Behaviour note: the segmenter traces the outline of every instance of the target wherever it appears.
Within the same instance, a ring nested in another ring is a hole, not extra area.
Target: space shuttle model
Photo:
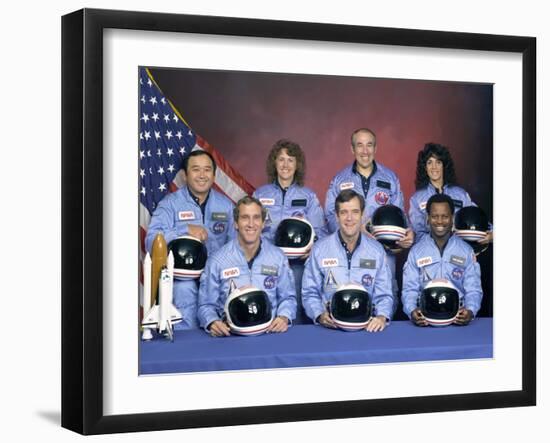
[[[144,316],[141,324],[143,328],[142,339],[149,340],[153,338],[152,330],[155,329],[159,334],[163,334],[173,342],[174,334],[173,325],[182,321],[182,315],[173,304],[173,291],[174,257],[171,251],[167,256],[167,248],[163,235],[159,234],[155,238],[152,247],[152,259],[148,252],[143,263],[144,292],[143,303],[143,308]]]

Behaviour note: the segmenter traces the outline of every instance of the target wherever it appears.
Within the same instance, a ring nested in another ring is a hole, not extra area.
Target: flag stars
[[[157,140],[161,138],[161,136],[160,131],[154,131],[156,141]]]
[[[140,177],[143,178],[144,178],[145,174],[145,170],[144,169],[140,169]]]
[[[146,194],[146,190],[144,186],[142,186],[140,192],[143,196],[144,195]]]
[[[148,87],[152,87],[152,83],[153,84],[150,78],[149,78],[147,82],[147,84],[150,86]]]
[[[175,169],[174,165],[172,164],[170,164],[168,168],[167,168],[170,173],[173,173]]]
[[[166,184],[164,183],[160,183],[159,188],[158,187],[159,191],[166,191]]]
[[[164,105],[166,105],[167,102],[165,98],[163,96],[161,99],[161,103]]]
[[[168,114],[164,114],[164,120],[167,124],[169,122],[170,118]]]
[[[189,136],[192,136],[193,134],[191,130],[189,130],[188,133]]]
[[[139,119],[142,120],[146,123],[149,121],[149,117],[148,114],[144,113],[143,112],[143,116]]]
[[[184,155],[185,153],[185,147],[183,146],[181,147],[180,147],[179,151],[181,155]]]
[[[157,171],[159,175],[161,175],[165,173],[164,169],[161,165]]]
[[[176,114],[174,114],[173,117],[174,122],[176,122],[176,124],[179,120]]]
[[[170,158],[173,154],[174,155],[173,149],[172,148],[168,148],[166,154],[167,152],[167,154]]]
[[[155,122],[156,123],[159,119],[158,113],[153,113],[152,118]]]
[[[140,160],[144,158],[145,156],[145,152],[144,150],[140,150]]]
[[[146,100],[145,95],[143,95],[140,100],[144,105],[146,102]]]
[[[160,147],[158,150],[157,148],[157,156],[159,157],[163,156],[162,155]]]
[[[149,140],[151,137],[150,131],[145,131],[144,136],[145,140]]]
[[[150,97],[149,101],[152,105],[156,105],[157,103],[157,98],[155,96],[151,96],[151,99]]]
[[[176,134],[176,136],[180,141],[183,136],[181,132],[182,131],[178,131]]]
[[[172,133],[172,131],[169,131],[167,130],[165,134],[165,135],[169,141],[173,136]]]
[[[147,152],[147,157],[151,157],[151,152],[149,149]]]
[[[140,132],[139,137],[140,140],[143,140],[144,139],[143,134],[143,132]]]

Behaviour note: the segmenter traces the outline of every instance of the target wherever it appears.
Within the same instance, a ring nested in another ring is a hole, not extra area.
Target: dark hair
[[[364,127],[362,128],[356,129],[351,135],[351,144],[354,149],[355,147],[355,141],[354,139],[356,134],[360,133],[361,132],[370,133],[374,138],[374,146],[376,146],[376,134],[371,129]]]
[[[417,165],[415,185],[417,190],[425,187],[431,182],[426,171],[426,164],[430,157],[433,157],[439,160],[443,163],[443,176],[444,184],[456,184],[456,178],[454,166],[454,163],[448,148],[442,145],[434,143],[426,143],[422,151],[419,151],[417,159]]]
[[[267,214],[267,210],[257,198],[250,196],[246,195],[238,201],[233,209],[233,218],[235,222],[237,222],[240,214],[240,206],[243,205],[257,204],[261,209],[262,222],[266,220]]]
[[[426,206],[426,211],[429,216],[432,204],[437,203],[447,203],[449,206],[451,214],[452,216],[454,213],[454,203],[450,196],[449,195],[445,194],[438,193],[433,195],[428,199]]]
[[[202,155],[205,155],[209,157],[211,161],[213,166],[213,170],[214,174],[215,174],[217,166],[213,157],[210,153],[204,150],[201,150],[197,149],[188,154],[183,161],[182,168],[187,174],[187,169],[189,161],[190,158],[195,157]]]
[[[296,170],[294,176],[294,182],[300,186],[304,186],[305,173],[306,165],[305,156],[299,144],[287,139],[280,139],[273,145],[266,162],[266,170],[269,183],[275,182],[278,178],[276,166],[276,159],[283,149],[286,149],[288,155],[296,159]]]
[[[340,204],[351,201],[354,198],[358,198],[360,205],[361,213],[363,213],[365,208],[365,200],[363,196],[354,191],[350,189],[342,190],[338,195],[335,200],[335,210],[337,215],[339,210]]]

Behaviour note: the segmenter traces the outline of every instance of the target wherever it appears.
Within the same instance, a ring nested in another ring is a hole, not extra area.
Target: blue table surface
[[[235,336],[220,338],[212,338],[204,330],[176,331],[174,343],[156,335],[153,340],[146,342],[140,341],[140,374],[155,374],[255,369],[357,364],[464,359],[493,358],[493,318],[478,318],[466,327],[454,326],[439,328],[414,326],[410,321],[394,321],[382,333],[352,332],[332,330],[316,325],[294,325],[285,333],[247,337]]]

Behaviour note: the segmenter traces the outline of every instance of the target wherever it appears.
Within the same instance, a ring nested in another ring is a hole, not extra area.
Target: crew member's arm
[[[288,263],[288,259],[285,256],[279,265],[279,274],[277,278],[277,285],[276,289],[277,295],[277,316],[268,329],[269,332],[285,332],[288,328],[290,322],[296,318],[297,302],[295,287],[295,282],[293,273],[290,268]]]
[[[218,313],[220,308],[219,308],[221,289],[220,272],[212,258],[208,259],[204,270],[201,276],[198,297],[198,312],[197,314],[200,326],[202,327],[213,336],[230,336],[229,328],[221,319]]]

